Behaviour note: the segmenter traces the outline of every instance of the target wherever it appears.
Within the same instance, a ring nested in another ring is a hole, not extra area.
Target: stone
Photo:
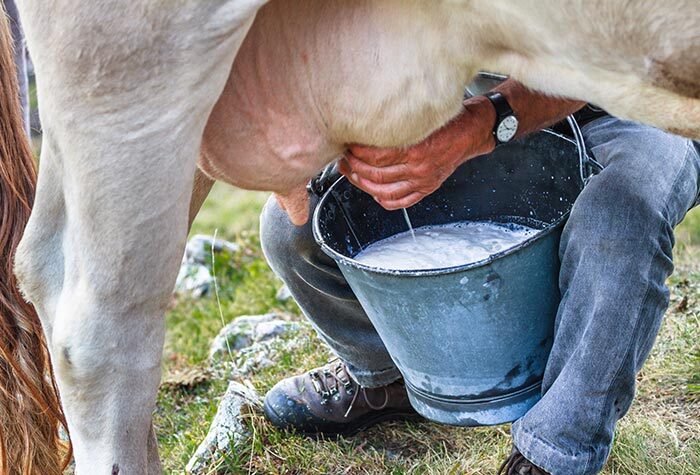
[[[208,474],[221,458],[249,442],[250,435],[245,424],[245,418],[251,410],[261,411],[262,407],[261,399],[253,389],[235,380],[241,380],[254,372],[273,366],[283,354],[297,351],[308,343],[308,337],[302,334],[293,338],[283,339],[278,337],[286,332],[308,327],[308,323],[289,322],[281,319],[280,314],[270,314],[239,317],[225,327],[217,338],[219,342],[211,347],[216,359],[227,352],[225,345],[226,337],[233,338],[232,345],[242,345],[236,352],[232,366],[214,365],[210,369],[212,377],[221,378],[235,378],[229,385],[223,397],[207,435],[187,464],[186,472],[193,475]],[[243,345],[243,341],[250,344]]]
[[[216,253],[226,252],[230,254],[236,253],[239,249],[239,245],[220,239],[214,240],[213,236],[202,235],[198,234],[193,236],[188,242],[186,246],[184,260],[190,263],[203,265],[209,268],[211,264],[212,243],[215,254]]]
[[[291,293],[286,285],[284,285],[277,291],[276,296],[276,300],[282,303],[286,302],[293,299],[293,297]]]
[[[245,417],[252,410],[260,410],[262,406],[262,400],[255,390],[237,381],[231,381],[220,403],[216,414],[205,438],[198,447],[186,466],[186,473],[193,475],[209,473],[208,468],[225,455],[236,449],[249,441],[250,435],[245,423]]]
[[[239,377],[248,376],[252,373],[272,366],[274,365],[273,356],[274,350],[268,342],[258,342],[242,350],[235,360],[234,374]]]
[[[253,338],[255,342],[267,341],[273,338],[298,329],[299,325],[295,322],[291,322],[275,319],[277,320],[264,321],[255,326],[253,334]]]
[[[207,294],[212,291],[214,284],[214,280],[211,267],[212,264],[211,259],[212,245],[215,253],[225,252],[231,255],[239,250],[239,246],[233,243],[220,239],[214,240],[213,236],[199,235],[195,235],[188,241],[177,278],[174,292],[188,294],[195,298],[199,298]]]
[[[195,298],[200,298],[209,293],[212,288],[214,283],[214,279],[209,270],[206,266],[198,264],[194,264],[183,262],[180,268],[177,278],[175,288],[175,292],[188,294]]]
[[[217,360],[231,352],[238,351],[251,345],[256,342],[266,341],[298,328],[298,324],[293,322],[286,322],[278,313],[269,313],[269,314],[250,316],[242,316],[235,319],[224,327],[215,338],[212,343],[209,355],[211,360]]]
[[[236,359],[233,373],[238,377],[248,376],[252,373],[259,371],[272,366],[278,361],[282,353],[287,353],[296,351],[304,345],[303,339],[293,338],[285,341],[276,339],[257,342],[241,351]]]

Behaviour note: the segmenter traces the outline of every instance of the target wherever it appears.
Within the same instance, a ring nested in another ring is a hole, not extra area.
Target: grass
[[[672,302],[651,357],[639,377],[638,399],[619,425],[611,457],[603,474],[641,474],[700,475],[700,266],[695,265],[700,247],[700,210],[691,213],[678,229],[677,272],[670,280]],[[310,474],[462,474],[492,474],[509,449],[509,426],[473,429],[448,427],[432,423],[390,423],[353,437],[336,440],[313,440],[275,430],[257,413],[248,421],[255,439],[250,444],[213,468],[211,473]],[[161,387],[155,419],[166,473],[182,473],[186,462],[205,435],[227,383],[226,374],[212,375],[207,368],[206,358],[210,342],[222,326],[214,297],[206,297],[198,300],[183,298],[176,299],[167,315],[168,334],[164,354],[164,379],[169,382]],[[266,265],[259,246],[258,214],[268,195],[237,190],[217,183],[193,227],[193,233],[213,234],[216,228],[220,237],[240,243],[240,250],[230,258],[232,265],[217,261],[217,271],[223,315],[227,322],[241,315],[279,311],[298,321],[303,319],[294,303],[282,304],[274,298],[280,283]],[[249,381],[262,394],[280,379],[324,363],[330,354],[307,325],[297,332],[302,346],[281,351],[275,366],[253,374]]]

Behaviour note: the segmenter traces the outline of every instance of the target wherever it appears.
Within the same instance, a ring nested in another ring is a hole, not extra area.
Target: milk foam
[[[451,267],[476,262],[515,246],[536,234],[540,230],[513,223],[498,223],[487,221],[477,221],[475,222],[461,222],[437,226],[426,226],[415,228],[415,240],[409,231],[397,234],[372,244],[366,248],[353,259],[370,266],[394,270],[421,270]]]

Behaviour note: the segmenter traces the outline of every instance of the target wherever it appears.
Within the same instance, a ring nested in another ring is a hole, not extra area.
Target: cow
[[[507,74],[535,90],[591,102],[620,117],[641,121],[690,137],[700,138],[700,11],[695,0],[652,1],[592,0],[269,0],[149,0],[84,2],[77,0],[18,1],[35,67],[44,136],[36,185],[31,155],[22,133],[7,27],[3,18],[0,39],[0,197],[3,214],[0,223],[0,312],[1,430],[0,467],[4,473],[61,474],[59,425],[66,424],[72,441],[77,474],[153,474],[161,471],[151,420],[159,382],[166,309],[191,222],[215,179],[245,188],[274,191],[296,224],[307,220],[304,185],[321,167],[337,158],[352,143],[394,147],[417,143],[459,113],[464,85],[480,68]]]

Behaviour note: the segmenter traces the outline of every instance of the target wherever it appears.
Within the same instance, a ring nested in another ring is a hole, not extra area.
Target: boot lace
[[[377,411],[384,409],[388,405],[389,399],[389,395],[386,387],[382,387],[384,394],[384,402],[378,406],[373,404],[367,395],[367,389],[363,387],[352,379],[348,372],[344,363],[336,358],[323,367],[309,372],[309,376],[314,389],[321,397],[321,404],[327,404],[332,401],[340,401],[340,387],[342,386],[347,394],[353,396],[349,405],[343,416],[347,418],[355,405],[360,394],[364,399],[365,404],[370,408]]]

